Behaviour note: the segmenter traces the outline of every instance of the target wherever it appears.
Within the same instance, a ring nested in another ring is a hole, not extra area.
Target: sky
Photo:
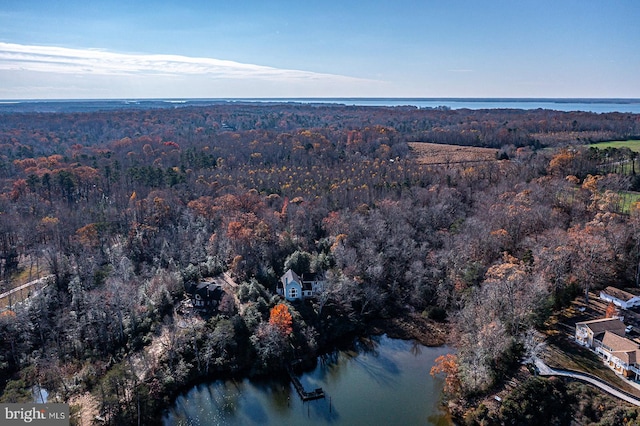
[[[634,0],[357,0],[234,1],[202,0],[159,1],[140,0],[1,0],[0,5],[0,99],[205,98],[376,97],[640,98],[640,1]]]

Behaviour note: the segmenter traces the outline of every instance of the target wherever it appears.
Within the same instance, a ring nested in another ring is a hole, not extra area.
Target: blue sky
[[[64,1],[3,0],[0,4],[0,99],[59,98],[319,97],[640,97],[640,3],[636,0],[518,0],[500,0],[286,1],[142,1]]]

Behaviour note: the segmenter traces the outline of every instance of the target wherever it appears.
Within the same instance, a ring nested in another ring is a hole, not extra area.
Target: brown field
[[[421,142],[409,142],[408,145],[420,164],[432,165],[460,163],[479,162],[496,161],[496,157],[497,149],[476,147],[440,144]]]

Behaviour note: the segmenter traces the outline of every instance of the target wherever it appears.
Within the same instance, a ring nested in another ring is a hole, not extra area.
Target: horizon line
[[[409,100],[415,101],[420,100],[473,101],[540,101],[567,101],[571,102],[580,101],[611,101],[640,102],[640,98],[628,97],[503,97],[426,97],[418,96],[414,97],[398,96],[365,96],[325,97],[308,97],[304,96],[296,97],[261,97],[256,97],[139,97],[87,98],[14,98],[0,99],[0,103],[41,102],[88,102],[103,101],[107,102],[120,101],[124,102],[149,101],[183,102],[194,101],[267,101],[272,100],[276,101],[289,100]]]

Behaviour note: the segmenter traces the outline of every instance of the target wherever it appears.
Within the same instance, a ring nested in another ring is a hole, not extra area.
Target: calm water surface
[[[505,99],[495,98],[272,98],[246,99],[183,99],[98,100],[30,100],[26,101],[8,100],[0,100],[0,112],[72,112],[79,111],[162,108],[175,108],[193,106],[202,106],[240,102],[251,102],[260,103],[265,102],[315,104],[315,103],[389,107],[400,106],[412,106],[420,108],[433,108],[446,107],[452,109],[519,109],[528,110],[540,108],[561,111],[582,111],[600,113],[614,112],[631,113],[640,113],[640,99],[524,99],[509,98]]]
[[[568,112],[573,111],[579,111],[599,113],[619,112],[626,113],[640,113],[640,99],[539,99],[523,98],[519,99],[509,98],[505,99],[493,98],[317,98],[297,99],[281,99],[286,102],[319,103],[333,103],[360,106],[381,106],[385,107],[410,106],[421,108],[435,108],[446,107],[452,109],[469,109],[473,110],[486,109],[520,109],[525,110],[544,109]],[[260,102],[265,100],[251,99],[250,101]]]
[[[448,418],[441,408],[442,380],[431,378],[429,371],[436,358],[451,351],[448,347],[429,348],[415,343],[382,336],[359,341],[354,350],[337,352],[319,359],[318,365],[313,371],[300,375],[301,381],[308,391],[320,387],[324,388],[327,398],[303,403],[293,387],[288,381],[221,380],[196,386],[178,398],[162,420],[164,425],[354,425],[450,425]]]

